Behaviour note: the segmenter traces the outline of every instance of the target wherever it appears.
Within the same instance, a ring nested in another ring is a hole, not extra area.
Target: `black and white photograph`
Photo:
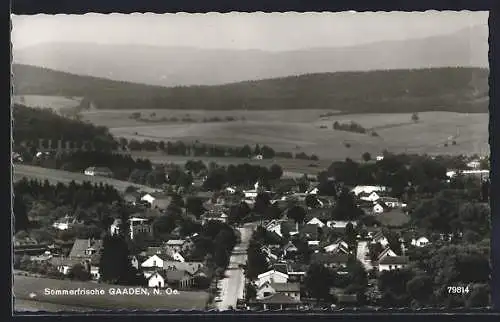
[[[12,276],[13,311],[19,315],[29,312],[94,312],[115,310],[224,312],[334,312],[344,309],[385,310],[403,308],[411,310],[490,308],[490,257],[491,229],[489,194],[490,189],[488,11],[344,12],[121,14],[39,15],[11,15],[12,89]]]

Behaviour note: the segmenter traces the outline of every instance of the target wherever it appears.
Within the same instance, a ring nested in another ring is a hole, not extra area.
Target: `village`
[[[156,289],[172,289],[186,291],[208,291],[211,295],[207,306],[223,310],[288,310],[385,305],[379,279],[387,272],[400,272],[419,265],[419,250],[435,245],[443,247],[461,242],[464,231],[437,232],[413,224],[410,213],[415,210],[407,193],[397,198],[390,188],[382,185],[347,185],[332,176],[319,178],[305,175],[299,179],[284,178],[277,164],[274,170],[281,173],[275,179],[240,185],[223,184],[220,189],[209,189],[206,183],[217,169],[198,171],[182,170],[194,177],[190,188],[169,186],[156,192],[144,193],[131,187],[121,194],[122,206],[131,215],[112,218],[108,227],[100,236],[121,236],[129,242],[128,262],[137,276],[137,284]],[[16,274],[64,279],[88,280],[97,283],[102,282],[103,238],[98,236],[64,241],[53,239],[41,243],[21,233],[16,233],[14,250],[18,259],[14,266]],[[466,164],[468,168],[448,170],[441,183],[447,186],[458,177],[466,177],[480,184],[484,183],[483,174],[489,170],[480,169],[480,162],[475,159]],[[85,226],[85,220],[69,212],[53,221],[47,229],[59,235]],[[83,172],[89,176],[113,177],[110,168],[91,166]],[[214,245],[205,247],[207,238],[213,240]],[[383,163],[384,157],[378,157],[374,163]],[[170,226],[162,232],[160,226]]]

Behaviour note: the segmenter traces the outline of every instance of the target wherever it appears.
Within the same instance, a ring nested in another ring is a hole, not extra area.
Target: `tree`
[[[90,273],[84,265],[80,264],[76,264],[71,267],[71,268],[68,276],[70,279],[82,281],[87,281],[91,279],[91,275]]]
[[[418,112],[417,114],[416,112],[412,114],[411,118],[413,122],[417,123],[419,121],[419,117]]]
[[[362,154],[362,159],[366,162],[370,161],[371,160],[371,156],[370,153],[366,152]]]
[[[355,202],[354,198],[351,193],[347,189],[343,189],[339,196],[334,208],[332,212],[332,217],[336,220],[356,220],[362,217],[364,214],[363,210],[358,207]]]
[[[478,285],[474,285],[469,296],[466,301],[466,306],[470,308],[485,308],[490,306],[491,305],[490,296],[490,288],[488,284],[476,284]]]
[[[305,219],[306,215],[306,213],[305,209],[300,206],[292,206],[287,212],[287,217],[294,220],[297,223],[303,223]]]
[[[200,218],[200,217],[205,211],[203,204],[203,200],[201,198],[193,197],[188,197],[186,201],[186,208],[188,212],[189,213],[193,214],[196,218]]]
[[[259,193],[256,198],[255,201],[254,207],[254,211],[261,215],[265,214],[269,206],[270,206],[270,201],[271,199],[268,193]]]
[[[29,221],[27,212],[27,208],[22,196],[21,196],[17,194],[14,195],[13,210],[14,216],[15,232],[28,229],[29,225]]]
[[[305,281],[306,288],[308,293],[311,297],[316,299],[318,303],[322,300],[326,301],[331,300],[330,289],[333,285],[334,280],[332,272],[331,273],[329,269],[322,265],[316,264],[312,264],[309,268],[306,274]]]
[[[127,242],[119,235],[112,236],[108,234],[103,238],[103,246],[99,269],[100,277],[103,282],[107,283],[125,285],[135,285],[140,286],[145,285],[146,282],[144,277],[133,267],[129,258],[129,252]]]
[[[355,229],[353,224],[350,222],[346,225],[345,230],[345,237],[347,242],[350,246],[354,245],[356,241],[357,233]]]
[[[379,288],[382,294],[382,303],[384,307],[398,307],[410,305],[409,304],[411,300],[409,295],[407,291],[407,284],[415,275],[413,271],[409,269],[399,269],[401,270],[384,271],[381,273],[378,280]]]
[[[257,295],[257,291],[255,287],[252,284],[248,283],[247,283],[245,287],[245,297],[247,301],[255,299]]]
[[[424,274],[419,274],[412,279],[408,281],[407,286],[407,291],[411,298],[417,301],[421,305],[429,304],[432,299],[434,288],[432,278]]]
[[[283,174],[283,171],[280,165],[276,164],[273,164],[270,168],[270,175],[269,179],[271,180],[275,180],[280,179]]]

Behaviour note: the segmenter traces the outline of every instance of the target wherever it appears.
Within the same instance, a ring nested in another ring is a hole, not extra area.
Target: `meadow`
[[[150,296],[144,295],[110,295],[108,290],[118,288],[123,289],[126,287],[112,285],[100,284],[89,282],[81,282],[21,276],[14,275],[13,294],[16,300],[31,300],[54,304],[62,305],[62,310],[67,306],[80,306],[88,308],[107,310],[136,310],[140,309],[145,310],[203,310],[208,300],[208,293],[201,291],[179,291],[179,294],[163,295],[154,295],[150,292]],[[105,295],[53,295],[45,294],[45,289],[56,290],[77,290],[78,288],[83,289],[97,289],[105,291]]]
[[[277,151],[304,152],[308,154],[316,154],[320,159],[337,160],[348,158],[359,160],[365,151],[374,156],[379,155],[385,150],[397,153],[440,154],[489,154],[488,135],[488,127],[489,117],[487,113],[419,112],[419,122],[411,122],[411,113],[383,114],[344,114],[332,112],[330,116],[325,116],[326,110],[303,110],[288,111],[243,111],[239,110],[223,111],[137,110],[120,111],[112,110],[95,110],[81,113],[83,119],[97,125],[108,126],[113,135],[129,139],[175,141],[198,142],[236,146],[262,144],[269,145]],[[130,119],[130,113],[140,112],[144,115],[154,114],[156,118],[189,116],[193,119],[230,116],[235,117],[236,121],[208,122],[163,122],[159,123],[143,122]],[[332,124],[336,121],[343,123],[353,121],[370,130],[376,131],[379,136],[342,131],[332,130]]]
[[[72,109],[80,105],[82,98],[80,97],[48,96],[50,95],[15,95],[11,98],[15,104],[19,104],[24,105],[28,107],[41,108],[49,108],[58,111],[69,109]]]

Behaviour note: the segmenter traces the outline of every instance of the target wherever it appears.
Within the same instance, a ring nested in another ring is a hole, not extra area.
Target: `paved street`
[[[368,273],[372,268],[371,262],[368,257],[369,250],[368,247],[368,242],[364,241],[359,241],[357,247],[357,259],[362,263]]]
[[[252,233],[257,224],[249,223],[238,229],[241,235],[241,239],[240,244],[236,245],[231,256],[229,266],[225,273],[226,278],[219,281],[219,286],[221,290],[221,301],[216,303],[217,308],[220,310],[226,310],[231,307],[236,308],[237,300],[242,299],[244,294],[245,281],[244,270],[238,266],[245,264],[247,259],[247,255],[246,253],[249,241],[251,237]]]

